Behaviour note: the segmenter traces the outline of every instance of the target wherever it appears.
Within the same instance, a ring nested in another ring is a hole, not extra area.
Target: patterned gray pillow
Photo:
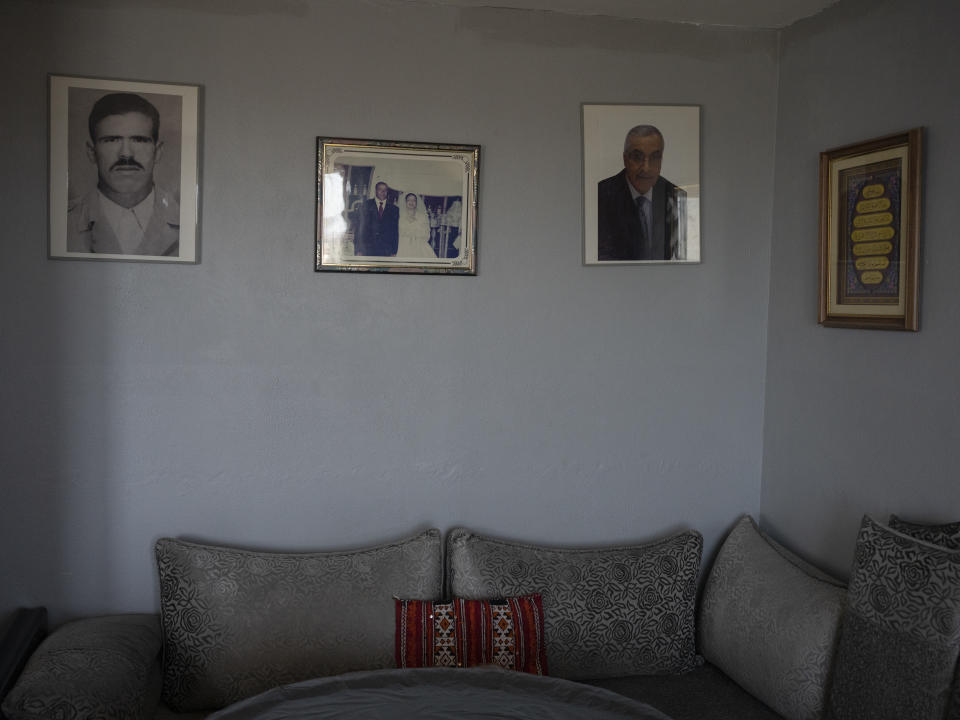
[[[734,527],[722,545],[706,581],[698,619],[699,647],[704,657],[749,692],[789,720],[817,720],[822,717],[840,620],[846,603],[846,591],[843,585],[807,563],[760,532],[751,517],[743,516]]]
[[[827,715],[831,720],[935,720],[942,720],[946,715],[950,687],[960,651],[960,553],[915,539],[884,526],[865,516],[858,536],[848,598],[848,605],[841,630]]]
[[[163,699],[178,712],[217,709],[281,684],[349,671],[394,667],[394,597],[437,600],[443,590],[440,532],[434,529],[395,543],[345,552],[301,553],[269,553],[204,545],[163,538],[156,545],[160,584],[164,653]]]
[[[889,527],[908,536],[954,550],[960,550],[960,522],[956,522],[940,524],[924,524],[906,521],[893,514],[889,518]]]
[[[103,720],[133,720],[152,717],[158,697],[157,669],[161,643],[158,617],[151,614],[133,614],[88,618],[67,623],[50,634],[32,655],[17,682],[4,701],[2,711],[9,720],[49,720],[53,718],[97,718]]]
[[[694,606],[702,549],[702,535],[692,530],[654,542],[633,546],[594,548],[557,548],[500,540],[477,535],[463,529],[452,529],[447,537],[447,550],[452,594],[463,598],[482,599],[538,593],[542,595],[548,663],[553,676],[575,679],[612,677],[636,674],[681,673],[698,664],[694,643]]]
[[[954,550],[960,550],[960,521],[940,524],[923,524],[903,520],[893,513],[889,519],[889,527],[908,536],[948,548]],[[960,720],[960,665],[958,665],[954,680],[950,708],[945,720]]]

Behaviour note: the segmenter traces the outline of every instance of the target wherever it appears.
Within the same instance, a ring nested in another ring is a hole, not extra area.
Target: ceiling
[[[490,7],[541,10],[584,15],[600,15],[624,18],[747,28],[779,28],[815,14],[834,3],[838,0],[433,0],[439,4],[473,7]]]

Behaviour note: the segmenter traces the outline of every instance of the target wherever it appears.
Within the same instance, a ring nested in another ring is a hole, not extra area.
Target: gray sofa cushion
[[[440,531],[431,530],[397,542],[353,551],[312,553],[268,553],[160,539],[155,546],[159,572],[164,650],[164,701],[177,712],[217,709],[278,685],[341,672],[394,667],[394,597],[434,600],[443,592]]]
[[[782,717],[744,690],[713,665],[706,663],[683,675],[645,675],[584,681],[589,684],[601,687],[653,706],[674,720],[783,720]]]
[[[71,622],[58,628],[45,639],[31,657],[14,687],[4,700],[2,711],[9,720],[49,720],[53,718],[85,718],[101,720],[133,720],[152,717],[159,695],[159,677],[157,671],[161,640],[157,615],[133,614],[88,618]]]
[[[745,515],[735,526],[723,543],[706,581],[698,619],[699,649],[704,657],[755,696],[790,720],[816,720],[822,716],[840,620],[846,603],[846,591],[842,584],[819,571],[761,533],[751,518]]]
[[[930,524],[906,521],[893,514],[889,517],[889,527],[908,536],[953,550],[960,550],[960,521],[938,524]],[[953,682],[950,705],[946,720],[960,720],[960,665],[958,665]]]
[[[687,671],[698,663],[694,643],[694,606],[702,549],[702,536],[694,531],[680,533],[659,541],[639,545],[597,548],[556,548],[495,539],[478,535],[463,529],[453,529],[446,537],[451,592],[454,596],[481,599],[537,593],[542,594],[548,663],[552,675],[572,679],[610,677],[646,673],[675,673]]]
[[[960,550],[960,522],[955,522],[939,524],[929,524],[907,521],[900,518],[893,513],[889,519],[888,526],[892,529],[914,538],[955,550]]]
[[[915,539],[884,526],[865,516],[858,536],[847,607],[840,636],[827,715],[831,720],[906,720],[941,720],[946,716],[949,693],[960,649],[960,553]]]

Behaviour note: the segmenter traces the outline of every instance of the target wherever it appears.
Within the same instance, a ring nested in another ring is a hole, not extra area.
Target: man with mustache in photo
[[[154,183],[154,169],[163,152],[163,142],[159,140],[159,114],[154,105],[141,96],[131,93],[111,93],[102,97],[94,104],[88,119],[89,138],[86,144],[86,156],[98,169],[98,186],[69,205],[68,212],[67,251],[128,255],[179,256],[180,208],[175,195]]]
[[[680,236],[683,229],[683,208],[686,192],[660,175],[664,149],[664,139],[659,129],[652,125],[637,125],[626,134],[622,156],[624,167],[619,173],[598,183],[598,261],[628,260],[684,260],[685,248]]]

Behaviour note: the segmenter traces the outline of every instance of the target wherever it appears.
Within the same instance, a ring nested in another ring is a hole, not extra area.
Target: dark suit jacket
[[[598,182],[598,260],[660,260],[685,259],[678,256],[681,206],[686,197],[685,192],[661,176],[653,186],[652,211],[652,230],[654,251],[652,256],[644,256],[639,242],[640,226],[637,210],[627,183],[626,170],[622,171],[616,175]]]
[[[370,198],[365,201],[361,207],[358,230],[355,237],[355,254],[370,256],[391,256],[396,254],[398,246],[398,231],[399,209],[394,203],[386,202],[382,216],[379,215],[376,198]]]

